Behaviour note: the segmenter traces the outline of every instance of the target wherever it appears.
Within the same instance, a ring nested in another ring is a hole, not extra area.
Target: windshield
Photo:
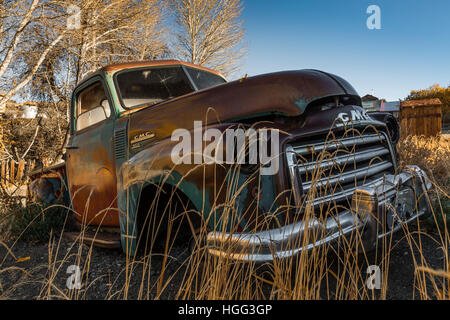
[[[199,90],[208,88],[225,83],[226,83],[226,80],[219,76],[215,74],[202,70],[189,67],[186,67],[187,70],[192,80],[195,84]]]
[[[123,106],[127,108],[131,108],[146,105],[151,105],[173,98],[187,94],[194,91],[181,67],[166,67],[164,68],[159,68],[137,69],[119,73],[116,78],[119,93]]]

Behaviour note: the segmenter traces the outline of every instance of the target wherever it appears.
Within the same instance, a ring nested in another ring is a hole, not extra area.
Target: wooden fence
[[[15,186],[21,185],[26,177],[26,173],[31,172],[35,166],[34,161],[27,161],[21,160],[17,162],[13,160],[9,159],[1,161],[0,168],[0,182],[1,186],[5,189]]]
[[[438,99],[429,99],[425,100],[419,100],[405,101],[401,102],[400,111],[400,127],[401,135],[403,138],[409,135],[415,135],[436,136],[442,134],[442,102]]]

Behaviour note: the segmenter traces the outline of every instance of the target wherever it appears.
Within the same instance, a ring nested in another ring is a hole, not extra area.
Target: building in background
[[[26,119],[33,119],[37,117],[38,113],[38,106],[35,104],[37,103],[29,102],[25,102],[20,108],[20,117]]]
[[[367,94],[361,98],[362,100],[362,105],[364,109],[368,112],[375,112],[380,111],[381,105],[381,100],[374,96],[369,94]]]
[[[382,101],[381,103],[380,110],[382,112],[386,112],[390,113],[398,120],[399,120],[400,108],[401,103],[400,101],[386,102]]]
[[[383,99],[380,100],[380,99],[372,95],[368,94],[362,97],[362,105],[366,112],[370,113],[371,112],[388,112],[392,114],[396,119],[399,119],[400,105],[400,101],[398,101],[388,102]]]

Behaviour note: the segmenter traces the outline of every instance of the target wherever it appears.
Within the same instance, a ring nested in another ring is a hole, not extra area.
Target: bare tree
[[[154,58],[161,56],[168,51],[163,38],[164,31],[161,27],[162,5],[161,0],[19,0],[0,2],[0,79],[2,79],[2,89],[7,92],[0,100],[0,107],[5,105],[7,101],[24,89],[33,81],[35,93],[55,95],[59,99],[67,96],[73,87],[84,75],[105,64],[116,62]],[[79,9],[80,25],[76,28],[67,28],[67,22],[74,13],[67,10],[72,6]],[[47,89],[42,83],[48,84]]]
[[[96,0],[84,0],[82,9],[83,13],[81,27],[72,43],[74,58],[77,64],[78,80],[87,73],[96,69],[104,64],[134,60],[139,60],[159,57],[167,50],[162,37],[163,31],[161,27],[162,11],[162,6],[159,0],[141,0],[137,1],[123,0],[102,1]]]
[[[54,105],[54,114],[51,118],[58,120],[57,132],[62,134],[66,131],[62,124],[67,122],[67,112],[60,112],[69,106],[70,95],[74,87],[85,75],[106,64],[138,60],[157,59],[176,54],[169,52],[173,49],[180,59],[211,67],[227,75],[237,70],[245,48],[242,45],[244,33],[241,17],[242,7],[240,0],[13,0],[0,0],[0,87],[5,93],[0,96],[0,110],[11,99],[21,96],[22,100],[32,100],[36,102],[45,102],[49,106]],[[174,49],[168,47],[169,35],[166,14],[173,14],[175,18],[175,25],[171,25],[175,31]],[[68,22],[75,18],[79,23],[69,27]],[[42,127],[36,135],[37,142],[44,131]],[[24,151],[31,150],[28,146],[24,146]]]
[[[170,9],[174,14],[176,23],[178,27],[175,37],[175,53],[180,59],[201,65],[208,66],[221,72],[225,75],[231,74],[239,70],[241,58],[245,52],[245,46],[243,46],[244,31],[241,17],[242,9],[241,0],[168,0]]]
[[[5,106],[8,100],[19,95],[24,99],[46,102],[54,105],[55,116],[67,123],[67,112],[61,113],[61,104],[68,107],[71,93],[76,84],[88,73],[106,64],[126,61],[159,58],[169,51],[165,45],[163,17],[163,3],[159,0],[27,0],[0,1],[0,87],[6,92],[0,96],[0,107]],[[79,23],[69,27],[68,22],[75,16]],[[36,129],[37,141],[45,130]],[[58,125],[58,132],[64,134],[65,130]],[[67,10],[74,7],[78,10]],[[28,146],[24,150],[31,150]]]
[[[87,74],[106,64],[137,60],[154,59],[162,56],[168,51],[164,37],[164,26],[161,22],[163,18],[162,3],[158,0],[78,0],[77,5],[80,10],[80,26],[76,30],[72,30],[70,36],[63,39],[48,58],[44,64],[34,84],[35,94],[42,93],[49,93],[60,100],[68,97],[76,84]],[[34,46],[41,47],[48,37],[44,35],[39,41],[35,41]],[[70,6],[68,2],[65,7]]]
[[[29,30],[37,23],[46,21],[42,16],[43,6],[40,0],[36,0],[28,1],[24,0],[15,2],[2,3],[2,12],[1,41],[2,39],[0,70],[0,80],[6,78],[6,93],[0,100],[0,108],[5,106],[8,100],[16,94],[22,89],[32,80],[33,76],[43,63],[50,52],[62,39],[66,32],[64,31],[49,38],[45,46],[43,46],[39,52],[34,52],[35,60],[31,63],[27,74],[19,77],[14,77],[14,73],[18,70],[17,66],[11,67],[12,63],[20,63],[21,58],[25,55],[32,55],[27,49],[27,43],[25,38],[29,37]],[[13,75],[6,75],[9,69]]]

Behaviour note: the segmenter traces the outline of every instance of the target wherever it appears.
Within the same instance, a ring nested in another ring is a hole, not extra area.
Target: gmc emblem
[[[364,120],[371,120],[370,116],[364,111],[356,110],[351,110],[351,112],[350,113],[346,112],[340,113],[338,114],[337,119],[339,119],[344,123],[359,121]]]

